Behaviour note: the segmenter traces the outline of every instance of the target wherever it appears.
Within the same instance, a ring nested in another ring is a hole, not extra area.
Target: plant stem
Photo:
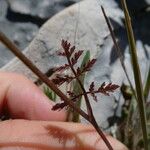
[[[122,6],[124,11],[125,17],[125,21],[127,33],[128,37],[130,53],[131,53],[131,59],[133,70],[135,82],[137,98],[138,105],[139,109],[141,125],[142,129],[144,144],[144,146],[145,150],[148,150],[148,140],[147,123],[146,115],[145,104],[144,95],[143,90],[141,76],[140,70],[139,66],[138,61],[136,50],[136,46],[133,32],[132,28],[131,21],[127,7],[125,0],[122,0]]]
[[[105,143],[109,150],[113,150],[113,149],[106,137],[99,127],[92,113],[92,121],[91,119],[88,115],[74,104],[67,96],[62,93],[52,81],[48,79],[48,77],[39,70],[19,49],[16,45],[12,42],[0,31],[0,40],[5,46],[9,48],[9,50],[13,53],[29,68],[46,84],[47,85],[60,97],[61,97],[64,102],[66,103],[76,111],[83,117],[91,123],[98,133]]]
[[[97,123],[93,114],[92,108],[88,97],[87,94],[87,93],[83,85],[78,77],[78,76],[73,66],[72,65],[70,60],[68,56],[66,55],[67,56],[67,60],[71,69],[77,80],[83,92],[83,96],[84,96],[87,108],[87,110],[89,117],[89,122],[91,122],[91,123],[99,134],[109,149],[109,150],[113,150],[112,146],[111,145],[104,134],[103,133],[101,129],[99,127]]]
[[[82,92],[81,88],[77,80],[76,79],[73,83],[73,87],[72,92],[76,95],[80,95]],[[86,64],[87,64],[90,59],[90,51],[87,51],[84,57],[83,58],[80,68],[82,71],[84,67]],[[73,112],[73,114],[72,121],[75,122],[79,122],[80,121],[79,116],[80,115],[76,112]],[[84,72],[83,75],[82,73],[79,77],[79,81],[80,80],[82,84],[84,84],[85,74]],[[78,96],[78,101],[76,103],[77,106],[80,107],[81,107],[82,94],[79,98]]]
[[[91,123],[94,127],[95,129],[101,137],[107,146],[109,150],[114,150],[110,143],[107,139],[103,132],[98,125],[94,117],[93,118],[93,119]]]
[[[87,104],[87,108],[89,111],[89,119],[91,123],[99,134],[104,141],[107,146],[109,149],[109,150],[113,150],[113,149],[110,143],[107,139],[105,135],[104,135],[102,131],[98,125],[93,114],[92,108],[88,97],[86,93],[86,89],[85,91],[84,87],[79,79],[77,79],[79,83],[79,85],[80,85],[83,92],[83,94]]]
[[[78,77],[76,72],[71,63],[70,58],[66,55],[67,56],[67,60],[70,67],[78,82],[80,86],[82,91],[83,91],[83,94],[85,98],[87,109],[88,114],[89,116],[90,121],[92,119],[91,115],[92,117],[92,110],[87,94],[86,96],[86,92],[79,78]]]
[[[146,83],[144,90],[144,93],[145,103],[147,99],[150,91],[150,67],[149,70],[147,78]]]

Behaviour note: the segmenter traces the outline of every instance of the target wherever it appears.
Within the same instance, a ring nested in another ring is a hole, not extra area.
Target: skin
[[[85,125],[77,123],[69,123],[65,122],[66,114],[64,110],[58,111],[52,111],[51,109],[54,104],[53,102],[49,101],[47,97],[43,93],[40,89],[25,77],[21,75],[13,73],[9,73],[1,72],[0,75],[0,110],[1,116],[5,112],[13,119],[9,120],[3,121],[0,124],[0,149],[3,150],[9,149],[12,150],[64,150],[62,149],[69,150],[83,149],[90,150],[107,150],[106,145],[96,132],[93,127],[89,125]],[[127,150],[127,148],[121,143],[115,139],[108,135],[105,135],[110,142],[115,150]]]

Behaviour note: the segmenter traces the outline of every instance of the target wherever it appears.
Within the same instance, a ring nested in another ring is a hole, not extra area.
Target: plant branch
[[[21,52],[17,46],[13,43],[0,31],[0,40],[5,46],[9,48],[10,51],[11,49],[11,52],[15,54],[23,63],[35,73],[38,77],[54,91],[58,96],[62,98],[62,100],[66,103],[76,111],[83,117],[91,123],[94,127],[105,143],[109,149],[109,150],[113,150],[112,146],[111,145],[102,131],[99,127],[95,119],[96,118],[93,118],[95,116],[92,116],[92,121],[91,119],[88,115],[74,104],[67,96],[62,93],[52,81],[48,79],[48,77],[39,70],[25,55]]]
[[[93,90],[95,91],[91,91],[95,94],[100,93],[105,95],[108,96],[109,96],[109,93],[104,92],[106,93],[102,92],[99,91],[101,90]],[[75,96],[76,97],[71,98],[71,100],[75,101],[75,99],[77,99],[82,96],[83,96],[83,93],[80,94]],[[85,91],[86,92],[86,96],[87,95],[92,93],[89,91]]]
[[[83,95],[85,99],[88,113],[89,117],[89,122],[91,122],[91,123],[99,134],[109,149],[109,150],[113,150],[113,149],[110,143],[107,139],[105,135],[104,135],[102,131],[98,125],[93,114],[92,108],[88,97],[85,89],[83,85],[78,77],[78,76],[70,60],[70,58],[66,53],[67,60],[70,67],[78,82],[83,92]]]
[[[150,91],[150,67],[149,69],[148,74],[145,87],[144,89],[144,93],[145,101],[146,101],[149,95]]]
[[[70,60],[68,56],[66,54],[68,62],[70,67],[78,82],[83,92],[83,95],[85,99],[87,107],[87,109],[89,117],[89,122],[91,122],[91,123],[99,134],[104,141],[107,146],[109,149],[109,150],[113,150],[112,146],[111,145],[104,134],[103,133],[99,126],[98,125],[93,114],[92,108],[90,103],[89,100],[88,95],[87,97],[86,91],[79,78],[78,77],[78,76],[74,68],[73,69],[73,65],[72,65]]]
[[[125,0],[121,0],[123,9],[124,10],[125,18],[125,22],[127,33],[129,43],[129,47],[131,55],[131,59],[133,70],[135,82],[137,98],[137,101],[139,109],[141,125],[142,129],[144,145],[145,150],[147,150],[149,149],[148,142],[148,137],[147,122],[145,106],[144,94],[143,89],[142,83],[140,70],[138,62],[137,54],[136,50],[136,46],[133,32],[131,22],[131,18],[130,18],[126,3],[126,1]]]
[[[84,97],[86,102],[87,110],[89,117],[90,121],[92,118],[92,114],[93,114],[91,106],[87,95],[86,96],[86,92],[79,78],[78,77],[78,76],[72,64],[71,63],[70,59],[66,53],[67,59],[67,60],[72,71],[80,86],[83,92]]]
[[[64,102],[68,104],[68,105],[74,109],[82,116],[86,119],[89,120],[89,118],[87,114],[75,105],[72,101],[67,98],[67,96],[62,93],[52,81],[48,79],[48,77],[39,70],[19,49],[16,45],[12,42],[0,31],[0,40],[4,45],[8,47],[11,52],[15,54],[15,56],[16,56],[29,68],[46,84],[59,96],[63,99]]]

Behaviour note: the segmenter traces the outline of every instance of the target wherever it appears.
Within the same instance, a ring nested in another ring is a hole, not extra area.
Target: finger
[[[66,117],[66,115],[64,111],[52,111],[51,109],[54,103],[47,98],[39,88],[26,78],[23,76],[18,74],[12,73],[0,73],[0,110],[1,114],[6,110],[12,118],[16,118],[38,120],[57,120],[64,121]]]
[[[1,132],[0,141],[0,147],[4,149],[11,149],[18,150],[16,149],[24,150],[28,149],[33,150],[31,149],[37,150],[35,149],[42,150],[95,150],[108,150],[108,149],[103,141],[91,126],[74,123],[56,122],[38,121],[16,120],[10,120],[8,121],[3,121],[0,125],[0,134]],[[128,150],[125,146],[115,139],[109,136],[106,136],[109,141],[114,149],[117,150]]]

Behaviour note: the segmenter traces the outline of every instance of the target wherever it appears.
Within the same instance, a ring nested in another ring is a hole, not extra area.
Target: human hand
[[[107,150],[106,146],[102,139],[99,138],[99,136],[92,126],[88,125],[84,125],[79,123],[69,123],[65,122],[66,114],[64,110],[58,111],[52,111],[53,102],[48,100],[48,99],[39,88],[26,78],[24,76],[12,73],[8,73],[0,72],[0,110],[1,116],[4,112],[10,115],[9,116],[13,119],[0,122],[0,149],[3,150],[9,149],[12,150],[49,150],[81,150],[79,149],[86,150]],[[115,150],[127,150],[127,148],[121,143],[115,139],[110,136],[106,135],[107,139],[108,139]]]

